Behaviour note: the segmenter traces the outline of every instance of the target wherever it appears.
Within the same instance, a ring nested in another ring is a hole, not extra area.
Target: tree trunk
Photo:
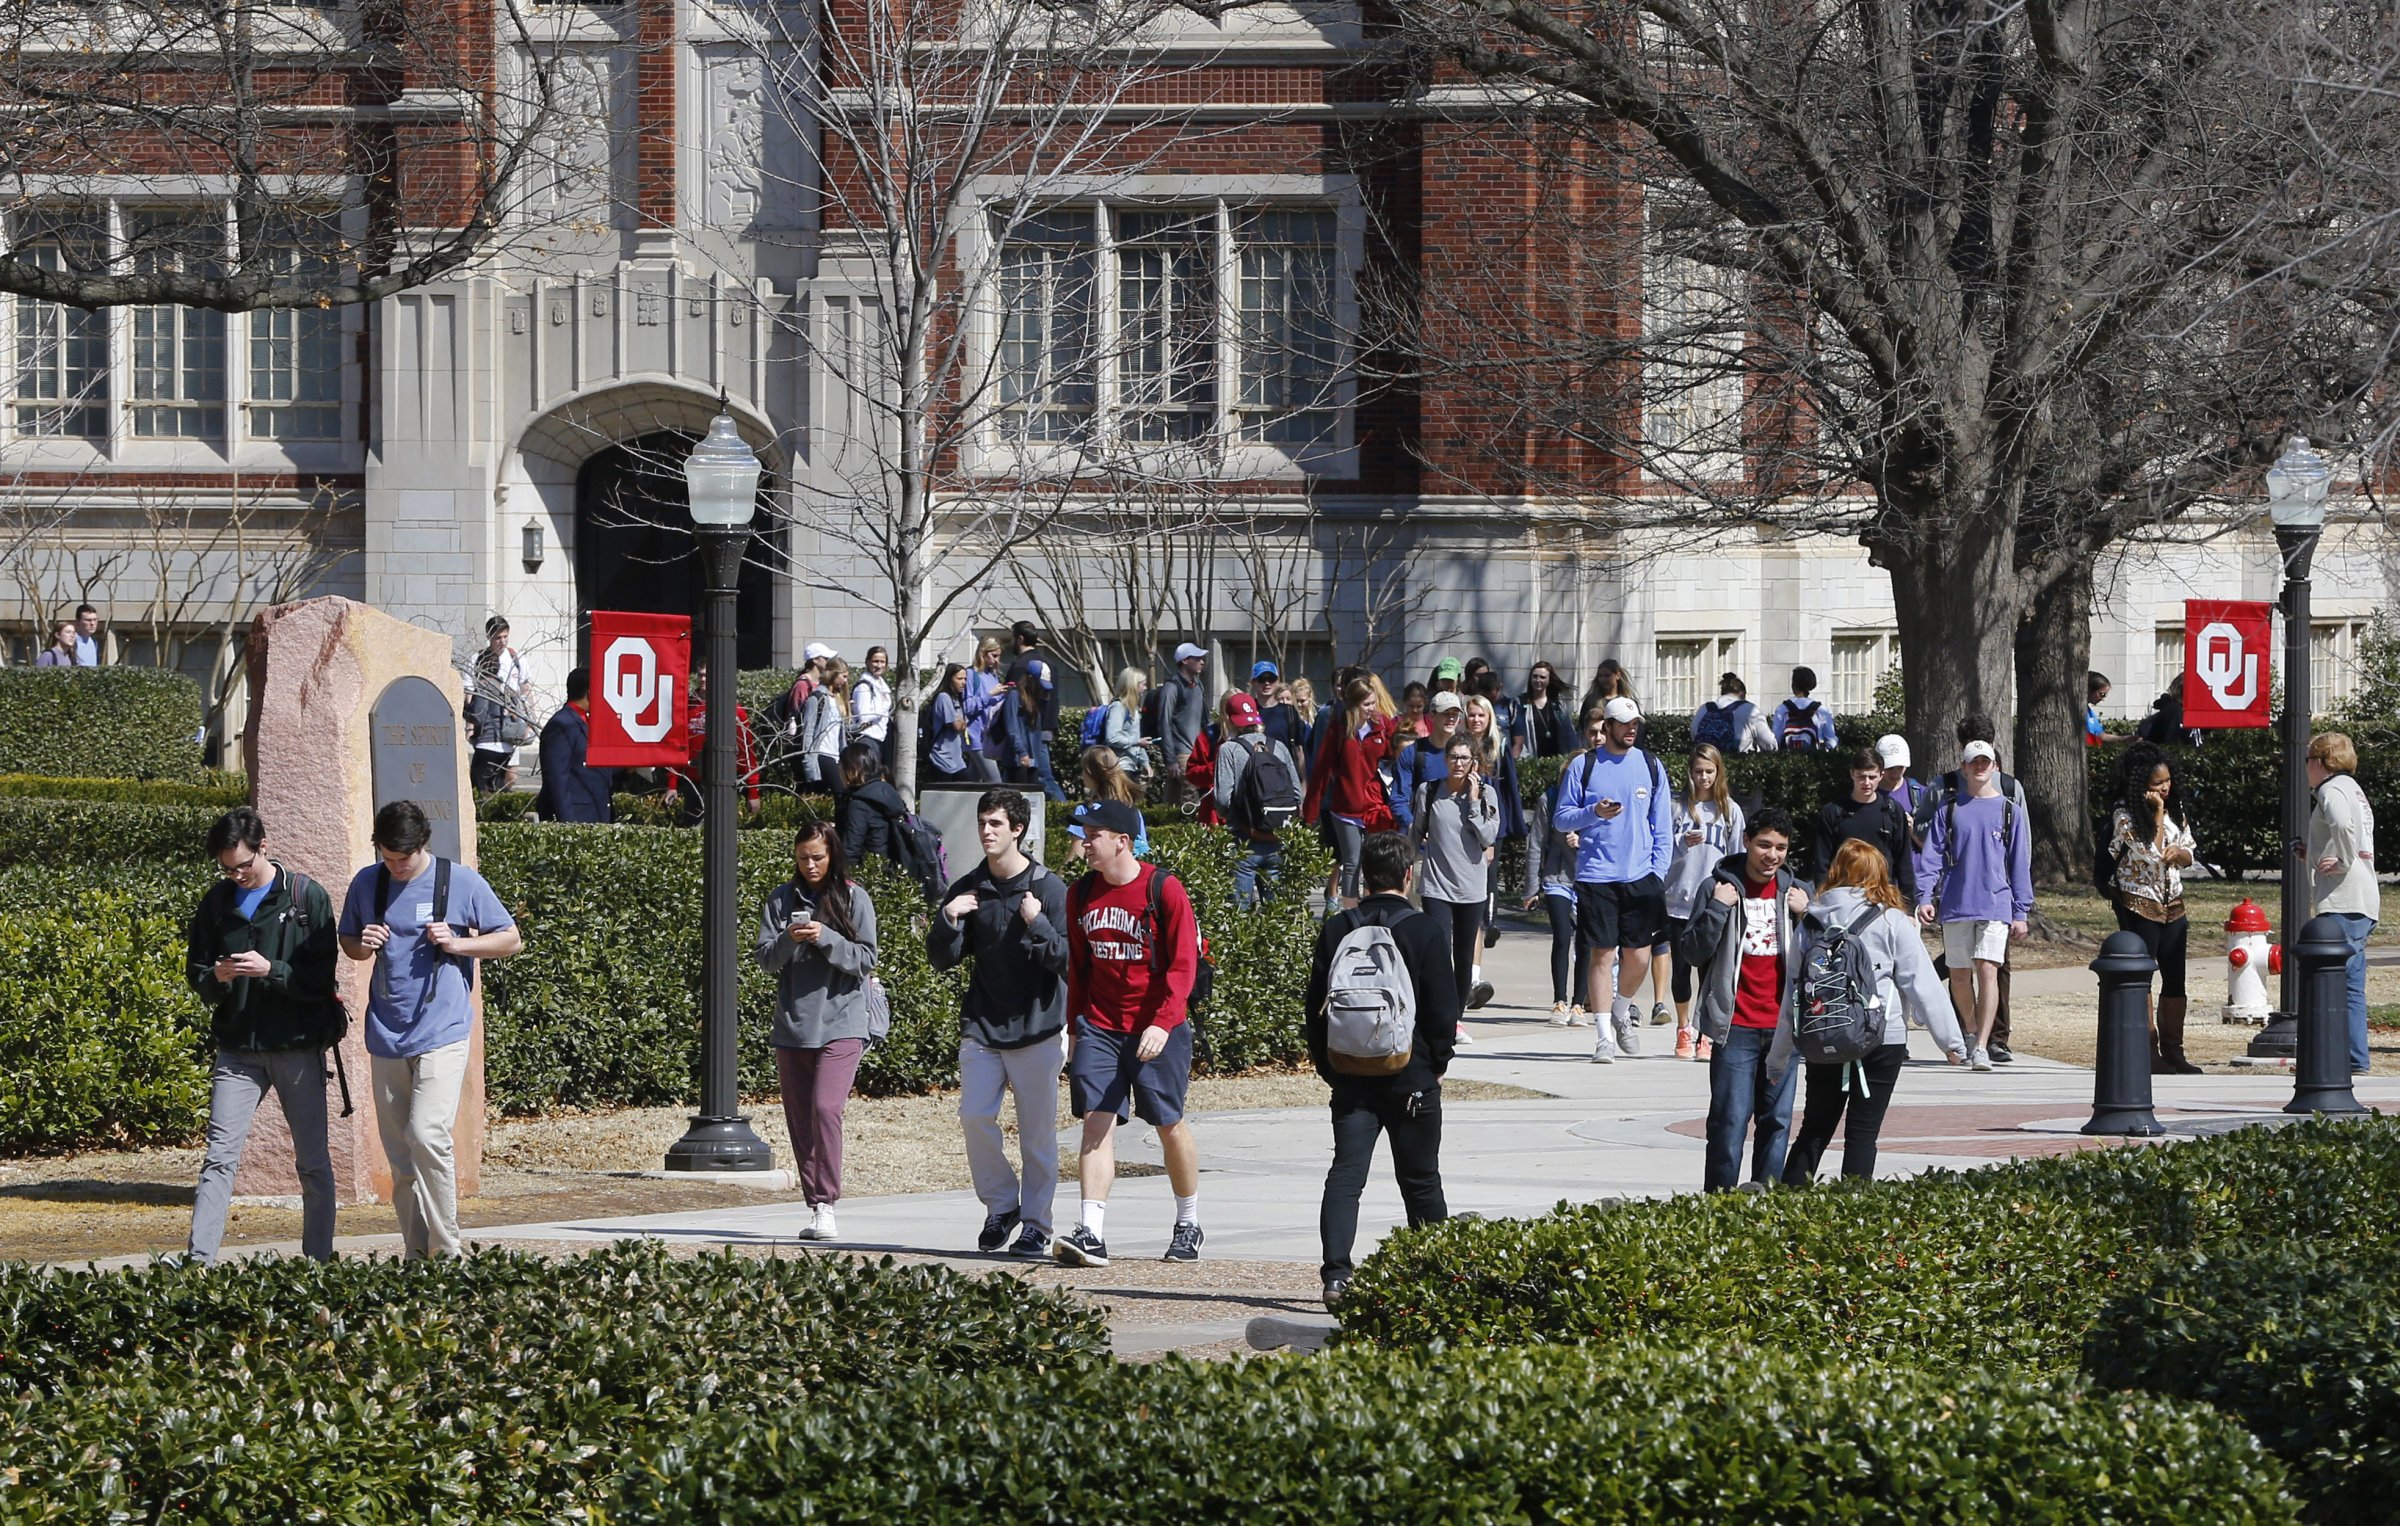
[[[2018,621],[2019,596],[2012,566],[2012,538],[2005,526],[1952,522],[1906,540],[1871,543],[1875,561],[1889,570],[1906,688],[1906,728],[1918,776],[1931,779],[1956,765],[1956,725],[1964,715],[1981,712],[1997,718],[2012,713],[2011,643]],[[1930,511],[1923,520],[1938,522],[1945,517]]]
[[[2015,669],[2020,702],[2015,723],[2015,771],[2025,788],[2032,831],[2032,867],[2037,885],[2058,887],[2081,884],[2088,878],[2092,847],[2087,782],[2090,750],[2084,741],[2085,681],[2090,665],[2090,616],[2094,570],[2090,557],[2076,557],[2071,566],[2033,589],[2014,639]]]

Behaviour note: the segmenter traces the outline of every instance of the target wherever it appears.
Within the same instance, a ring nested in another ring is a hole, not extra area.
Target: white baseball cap
[[[804,661],[815,661],[835,658],[837,654],[834,648],[826,644],[813,642],[805,645],[803,655]]]
[[[1908,768],[1911,764],[1911,753],[1906,739],[1896,733],[1879,737],[1875,745],[1877,754],[1884,767]]]
[[[1997,754],[1991,743],[1980,740],[1967,742],[1961,752],[1961,765],[1979,758],[1997,762]]]
[[[1208,652],[1202,647],[1188,642],[1179,645],[1175,651],[1175,661],[1179,663],[1194,658],[1206,659]]]
[[[1608,700],[1603,708],[1604,721],[1623,724],[1640,720],[1641,716],[1637,705],[1632,699],[1620,696]]]
[[[1460,710],[1464,703],[1454,691],[1443,691],[1434,695],[1428,703],[1428,710],[1435,712],[1446,712]]]

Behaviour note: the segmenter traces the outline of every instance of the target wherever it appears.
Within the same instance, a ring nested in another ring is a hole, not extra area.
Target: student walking
[[[793,841],[794,877],[769,893],[763,905],[755,957],[777,979],[776,1012],[772,1034],[781,1098],[800,1185],[812,1217],[797,1237],[822,1242],[839,1238],[834,1208],[842,1196],[843,1130],[846,1103],[870,1032],[869,993],[877,956],[877,926],[873,903],[865,890],[849,880],[841,836],[828,822],[802,824]]]
[[[1677,1025],[1674,1053],[1679,1058],[1710,1059],[1711,1044],[1692,1025],[1693,966],[1677,949],[1696,903],[1708,890],[1720,863],[1743,848],[1745,815],[1732,797],[1728,770],[1722,753],[1713,745],[1701,742],[1693,747],[1687,762],[1688,789],[1675,807],[1673,860],[1666,883],[1665,898],[1670,985]]]
[[[1716,747],[1721,754],[1776,751],[1777,742],[1767,720],[1747,697],[1746,685],[1738,675],[1728,671],[1720,676],[1719,694],[1695,710],[1690,722],[1692,741]]]
[[[1914,905],[1916,892],[1915,848],[1908,810],[1884,789],[1885,763],[1877,749],[1862,746],[1848,755],[1849,792],[1824,802],[1813,825],[1811,851],[1802,872],[1821,877],[1828,872],[1841,843],[1852,840],[1865,840],[1884,854],[1888,871],[1903,897]]]
[[[1837,1126],[1845,1132],[1841,1174],[1845,1178],[1873,1177],[1880,1129],[1907,1056],[1906,1028],[1910,1020],[1930,1031],[1952,1065],[1964,1062],[1969,1054],[1945,991],[1881,851],[1864,839],[1849,839],[1837,851],[1801,926],[1802,967],[1812,969],[1814,950],[1833,939],[1855,941],[1867,965],[1866,989],[1857,993],[1881,1014],[1881,1043],[1859,1059],[1845,1062],[1808,1061],[1802,1121],[1791,1143],[1781,1179],[1792,1187],[1810,1183]],[[1769,1085],[1783,1085],[1796,1050],[1798,1012],[1787,1002],[1768,1057]]]
[[[1175,1200],[1175,1222],[1165,1261],[1196,1262],[1204,1238],[1197,1216],[1198,1166],[1196,1141],[1184,1111],[1193,1056],[1188,1007],[1200,965],[1197,917],[1184,887],[1173,875],[1139,862],[1132,853],[1139,815],[1118,802],[1092,802],[1078,808],[1068,831],[1083,840],[1089,869],[1068,895],[1068,1010],[1072,1036],[1067,1068],[1071,1111],[1082,1123],[1079,1171],[1082,1199],[1078,1226],[1055,1242],[1054,1256],[1067,1265],[1106,1267],[1105,1215],[1115,1172],[1114,1129],[1131,1115],[1156,1128]]]
[[[983,862],[954,884],[927,932],[927,952],[934,969],[949,970],[971,959],[973,968],[961,1002],[959,1114],[971,1176],[986,1217],[977,1237],[978,1251],[1036,1260],[1049,1259],[1058,1171],[1057,1089],[1063,1069],[1068,952],[1065,884],[1023,852],[1021,842],[1031,823],[1031,804],[1019,790],[996,786],[979,797],[976,822]],[[1010,1168],[1000,1119],[1001,1104],[1013,1094],[1022,1172]]]
[[[1970,1063],[1977,1071],[1989,1071],[1994,1063],[1987,1048],[1998,1010],[2000,972],[2005,968],[2010,940],[2024,937],[2034,900],[2031,880],[2029,830],[2016,805],[2001,791],[1996,754],[1990,742],[1968,742],[1961,754],[1962,793],[1935,810],[1925,852],[1937,875],[1934,884],[1919,884],[1919,918],[1928,926],[1940,924],[1953,995],[1962,1014],[1972,1013]]]
[[[1408,827],[1415,797],[1426,785],[1443,782],[1447,777],[1446,751],[1452,738],[1458,734],[1464,711],[1463,701],[1453,693],[1434,694],[1424,717],[1424,729],[1415,739],[1400,741],[1393,765],[1397,801],[1393,811],[1400,827]]]
[[[987,636],[979,644],[967,678],[963,702],[967,718],[966,747],[971,773],[987,783],[1000,782],[1006,742],[1001,734],[1001,718],[1004,706],[1014,701],[1002,674],[1003,647],[999,637]]]
[[[1163,770],[1167,776],[1180,780],[1199,735],[1208,722],[1210,707],[1205,676],[1207,650],[1188,641],[1175,649],[1175,671],[1163,687],[1158,707]]]
[[[1320,1209],[1322,1295],[1329,1309],[1338,1306],[1351,1281],[1359,1204],[1379,1134],[1390,1137],[1394,1169],[1411,1228],[1449,1216],[1440,1178],[1441,1082],[1454,1053],[1459,1015],[1456,975],[1442,933],[1433,921],[1407,904],[1415,854],[1399,833],[1372,834],[1362,845],[1362,883],[1366,893],[1357,907],[1330,916],[1316,938],[1304,1006],[1305,1038],[1313,1066],[1330,1087],[1334,1153]]]
[[[1929,837],[1933,816],[1965,791],[1963,772],[1953,767],[1919,791],[1911,808],[1911,824],[1917,849],[1916,878],[1921,896],[1937,877],[1941,863],[1929,852]],[[1985,1048],[1994,1065],[2011,1063],[2011,970],[2004,964],[1999,971],[1996,1016]],[[1960,719],[1954,731],[1960,748],[1979,741],[1997,749],[1997,725],[1988,713],[1971,712]],[[2001,768],[1997,775],[2000,794],[2014,805],[2018,819],[2030,821],[2027,797],[2020,782]],[[1961,1007],[1959,1014],[1962,1029],[1972,1029],[1971,1008]],[[1946,956],[1937,955],[1937,968],[1947,976],[1949,968]],[[1899,756],[1908,756],[1903,742]]]
[[[2337,917],[2345,927],[2350,950],[2347,968],[2347,1007],[2350,1066],[2355,1075],[2369,1072],[2365,948],[2380,918],[2380,890],[2374,860],[2374,814],[2370,803],[2354,777],[2358,761],[2354,744],[2346,734],[2331,731],[2312,738],[2305,763],[2315,799],[2307,833],[2308,860],[2312,868],[2312,900],[2315,913]]]
[[[819,679],[801,702],[796,725],[803,785],[819,792],[832,793],[840,787],[840,758],[848,728],[845,695],[847,672],[829,648],[823,650]]]
[[[906,802],[885,775],[879,753],[873,743],[862,739],[846,746],[840,758],[840,776],[843,787],[836,806],[836,821],[846,866],[862,864],[871,857],[883,857],[905,874],[908,868],[897,840],[909,812]]]
[[[1802,666],[1793,668],[1791,676],[1792,695],[1776,707],[1770,722],[1770,730],[1779,749],[1785,751],[1817,751],[1833,749],[1837,742],[1834,717],[1829,707],[1812,698],[1817,676],[1811,667]]]
[[[2195,845],[2172,769],[2163,750],[2149,742],[2136,742],[2129,747],[2119,765],[2117,795],[2103,848],[2105,889],[2111,896],[2119,930],[2135,933],[2158,966],[2159,984],[2151,1022],[2151,1070],[2158,1074],[2198,1074],[2202,1068],[2189,1062],[2184,1053],[2189,922],[2183,900],[2182,870],[2193,864]]]
[[[1334,722],[1319,749],[1303,804],[1302,819],[1323,829],[1332,844],[1337,862],[1338,890],[1345,907],[1355,905],[1359,897],[1359,852],[1366,834],[1392,829],[1395,824],[1380,769],[1392,749],[1394,721],[1383,709],[1373,678],[1363,675],[1351,679],[1344,689],[1344,716]]]
[[[926,780],[948,784],[968,783],[975,775],[969,760],[968,739],[971,723],[965,706],[969,673],[962,664],[950,663],[943,669],[925,713],[921,750]]]
[[[602,823],[612,821],[615,769],[589,766],[589,668],[577,666],[568,673],[565,688],[567,702],[546,722],[538,742],[542,781],[533,808],[544,821]]]
[[[850,686],[849,695],[851,715],[849,740],[862,741],[873,747],[888,778],[893,759],[890,722],[894,711],[894,698],[888,678],[889,660],[887,649],[876,645],[866,655],[863,671]]]
[[[1242,844],[1242,857],[1236,862],[1233,878],[1236,904],[1248,910],[1270,896],[1280,875],[1282,858],[1280,831],[1297,817],[1302,795],[1298,765],[1283,744],[1266,735],[1263,715],[1253,696],[1235,692],[1224,703],[1229,736],[1217,753],[1213,797],[1230,833]]]
[[[1537,660],[1530,669],[1522,696],[1522,725],[1518,739],[1522,756],[1541,758],[1567,755],[1577,750],[1578,733],[1576,720],[1569,703],[1570,686],[1548,660]]]
[[[1115,697],[1105,706],[1096,741],[1115,753],[1127,773],[1139,777],[1150,774],[1150,762],[1142,738],[1141,719],[1144,696],[1149,686],[1147,677],[1140,669],[1128,666],[1119,672]]]
[[[1697,901],[1677,952],[1700,970],[1694,1009],[1698,1029],[1712,1044],[1704,1185],[1709,1192],[1729,1190],[1740,1184],[1743,1144],[1756,1125],[1749,1182],[1761,1188],[1781,1179],[1785,1162],[1795,1075],[1770,1076],[1768,1062],[1778,1026],[1785,1021],[1801,958],[1797,919],[1807,911],[1811,898],[1786,867],[1793,827],[1784,811],[1767,806],[1746,823],[1745,849],[1718,864],[1707,894]]]
[[[1418,851],[1418,889],[1423,912],[1446,938],[1457,983],[1457,1000],[1463,1010],[1472,994],[1474,965],[1479,961],[1489,882],[1488,865],[1498,839],[1500,821],[1496,791],[1482,775],[1477,749],[1467,737],[1454,737],[1446,754],[1447,778],[1421,787],[1415,800],[1411,839]]]
[[[379,809],[371,832],[379,861],[356,872],[349,886],[338,926],[341,947],[349,959],[374,963],[364,1032],[380,1139],[391,1170],[393,1199],[406,1259],[458,1255],[461,1247],[457,1218],[453,1132],[468,1063],[473,1017],[471,996],[476,960],[509,958],[523,948],[522,934],[488,882],[470,866],[438,858],[430,851],[431,826],[418,804],[401,799]]]
[[[1578,835],[1577,892],[1580,933],[1593,949],[1589,1002],[1597,1031],[1593,1063],[1611,1063],[1620,1049],[1628,1056],[1639,1052],[1634,995],[1649,972],[1653,947],[1665,933],[1665,877],[1673,844],[1673,805],[1664,770],[1655,757],[1634,744],[1642,719],[1631,698],[1609,699],[1602,711],[1603,745],[1585,753],[1564,772],[1552,825]],[[1599,1022],[1610,951],[1616,953],[1617,975],[1606,1024]]]
[[[213,1055],[206,1149],[198,1180],[187,1247],[190,1258],[206,1266],[217,1258],[247,1135],[258,1107],[270,1089],[276,1094],[291,1137],[302,1200],[302,1252],[320,1262],[333,1258],[336,1194],[328,1144],[325,1091],[327,1048],[339,1042],[345,1021],[334,990],[338,947],[331,903],[322,886],[268,858],[265,822],[254,809],[240,806],[215,820],[206,841],[220,878],[202,896],[187,926],[186,981],[209,1011]]]

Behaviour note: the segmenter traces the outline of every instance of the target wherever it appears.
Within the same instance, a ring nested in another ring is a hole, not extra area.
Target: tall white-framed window
[[[1876,690],[1896,655],[1896,634],[1890,630],[1838,632],[1831,641],[1830,703],[1837,714],[1860,714],[1872,711]]]
[[[109,374],[108,314],[22,296],[12,301],[13,379],[9,423],[21,436],[99,439],[106,435]],[[14,251],[48,271],[96,271],[106,267],[105,209],[85,208],[28,211],[11,217],[7,232]]]
[[[2184,625],[2179,622],[2171,624],[2161,624],[2155,627],[2153,645],[2154,681],[2158,691],[2163,692],[2170,682],[2184,671],[2186,656],[2186,631]]]
[[[1339,368],[1339,345],[1334,326],[1335,224],[1330,209],[1252,209],[1235,224],[1240,264],[1240,407],[1242,436],[1283,446],[1329,442],[1335,426],[1334,390]]]
[[[2354,697],[2360,681],[2359,656],[2365,621],[2338,619],[2312,621],[2310,632],[2310,704],[2313,712],[2320,715],[2336,712]]]
[[[1661,634],[1656,641],[1648,704],[1662,715],[1689,714],[1715,695],[1717,675],[1738,668],[1738,636],[1733,634]]]
[[[1129,440],[1178,441],[1198,438],[1214,426],[1217,407],[1219,330],[1215,273],[1218,262],[1215,220],[1211,209],[1148,210],[1126,209],[1114,218],[1118,392],[1122,431]]]
[[[1094,290],[1097,255],[1096,217],[1089,209],[1060,208],[1018,221],[998,249],[997,281],[1000,319],[998,384],[1003,436],[1014,442],[1063,442],[1087,436],[1096,408]]]
[[[1737,478],[1742,470],[1743,359],[1747,333],[1746,281],[1739,271],[1705,263],[1664,247],[1660,219],[1653,215],[1643,265],[1643,435],[1652,459],[1652,475],[1697,480]]]
[[[131,433],[138,438],[222,441],[225,437],[227,388],[226,315],[212,310],[174,306],[135,307],[129,314],[131,384],[129,390]],[[136,273],[171,272],[212,275],[224,269],[226,226],[221,208],[205,206],[129,209],[124,216],[126,261]]]
[[[248,316],[248,394],[244,427],[255,437],[283,440],[329,440],[343,437],[343,327],[341,311],[330,306],[266,309]],[[333,264],[324,239],[288,228],[272,234],[266,252],[278,271],[289,275],[329,275]]]

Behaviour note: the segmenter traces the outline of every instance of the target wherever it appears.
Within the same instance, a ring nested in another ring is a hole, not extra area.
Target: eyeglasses
[[[238,878],[244,874],[259,861],[260,855],[255,854],[236,865],[226,865],[220,862],[217,873],[222,877],[230,879]]]

